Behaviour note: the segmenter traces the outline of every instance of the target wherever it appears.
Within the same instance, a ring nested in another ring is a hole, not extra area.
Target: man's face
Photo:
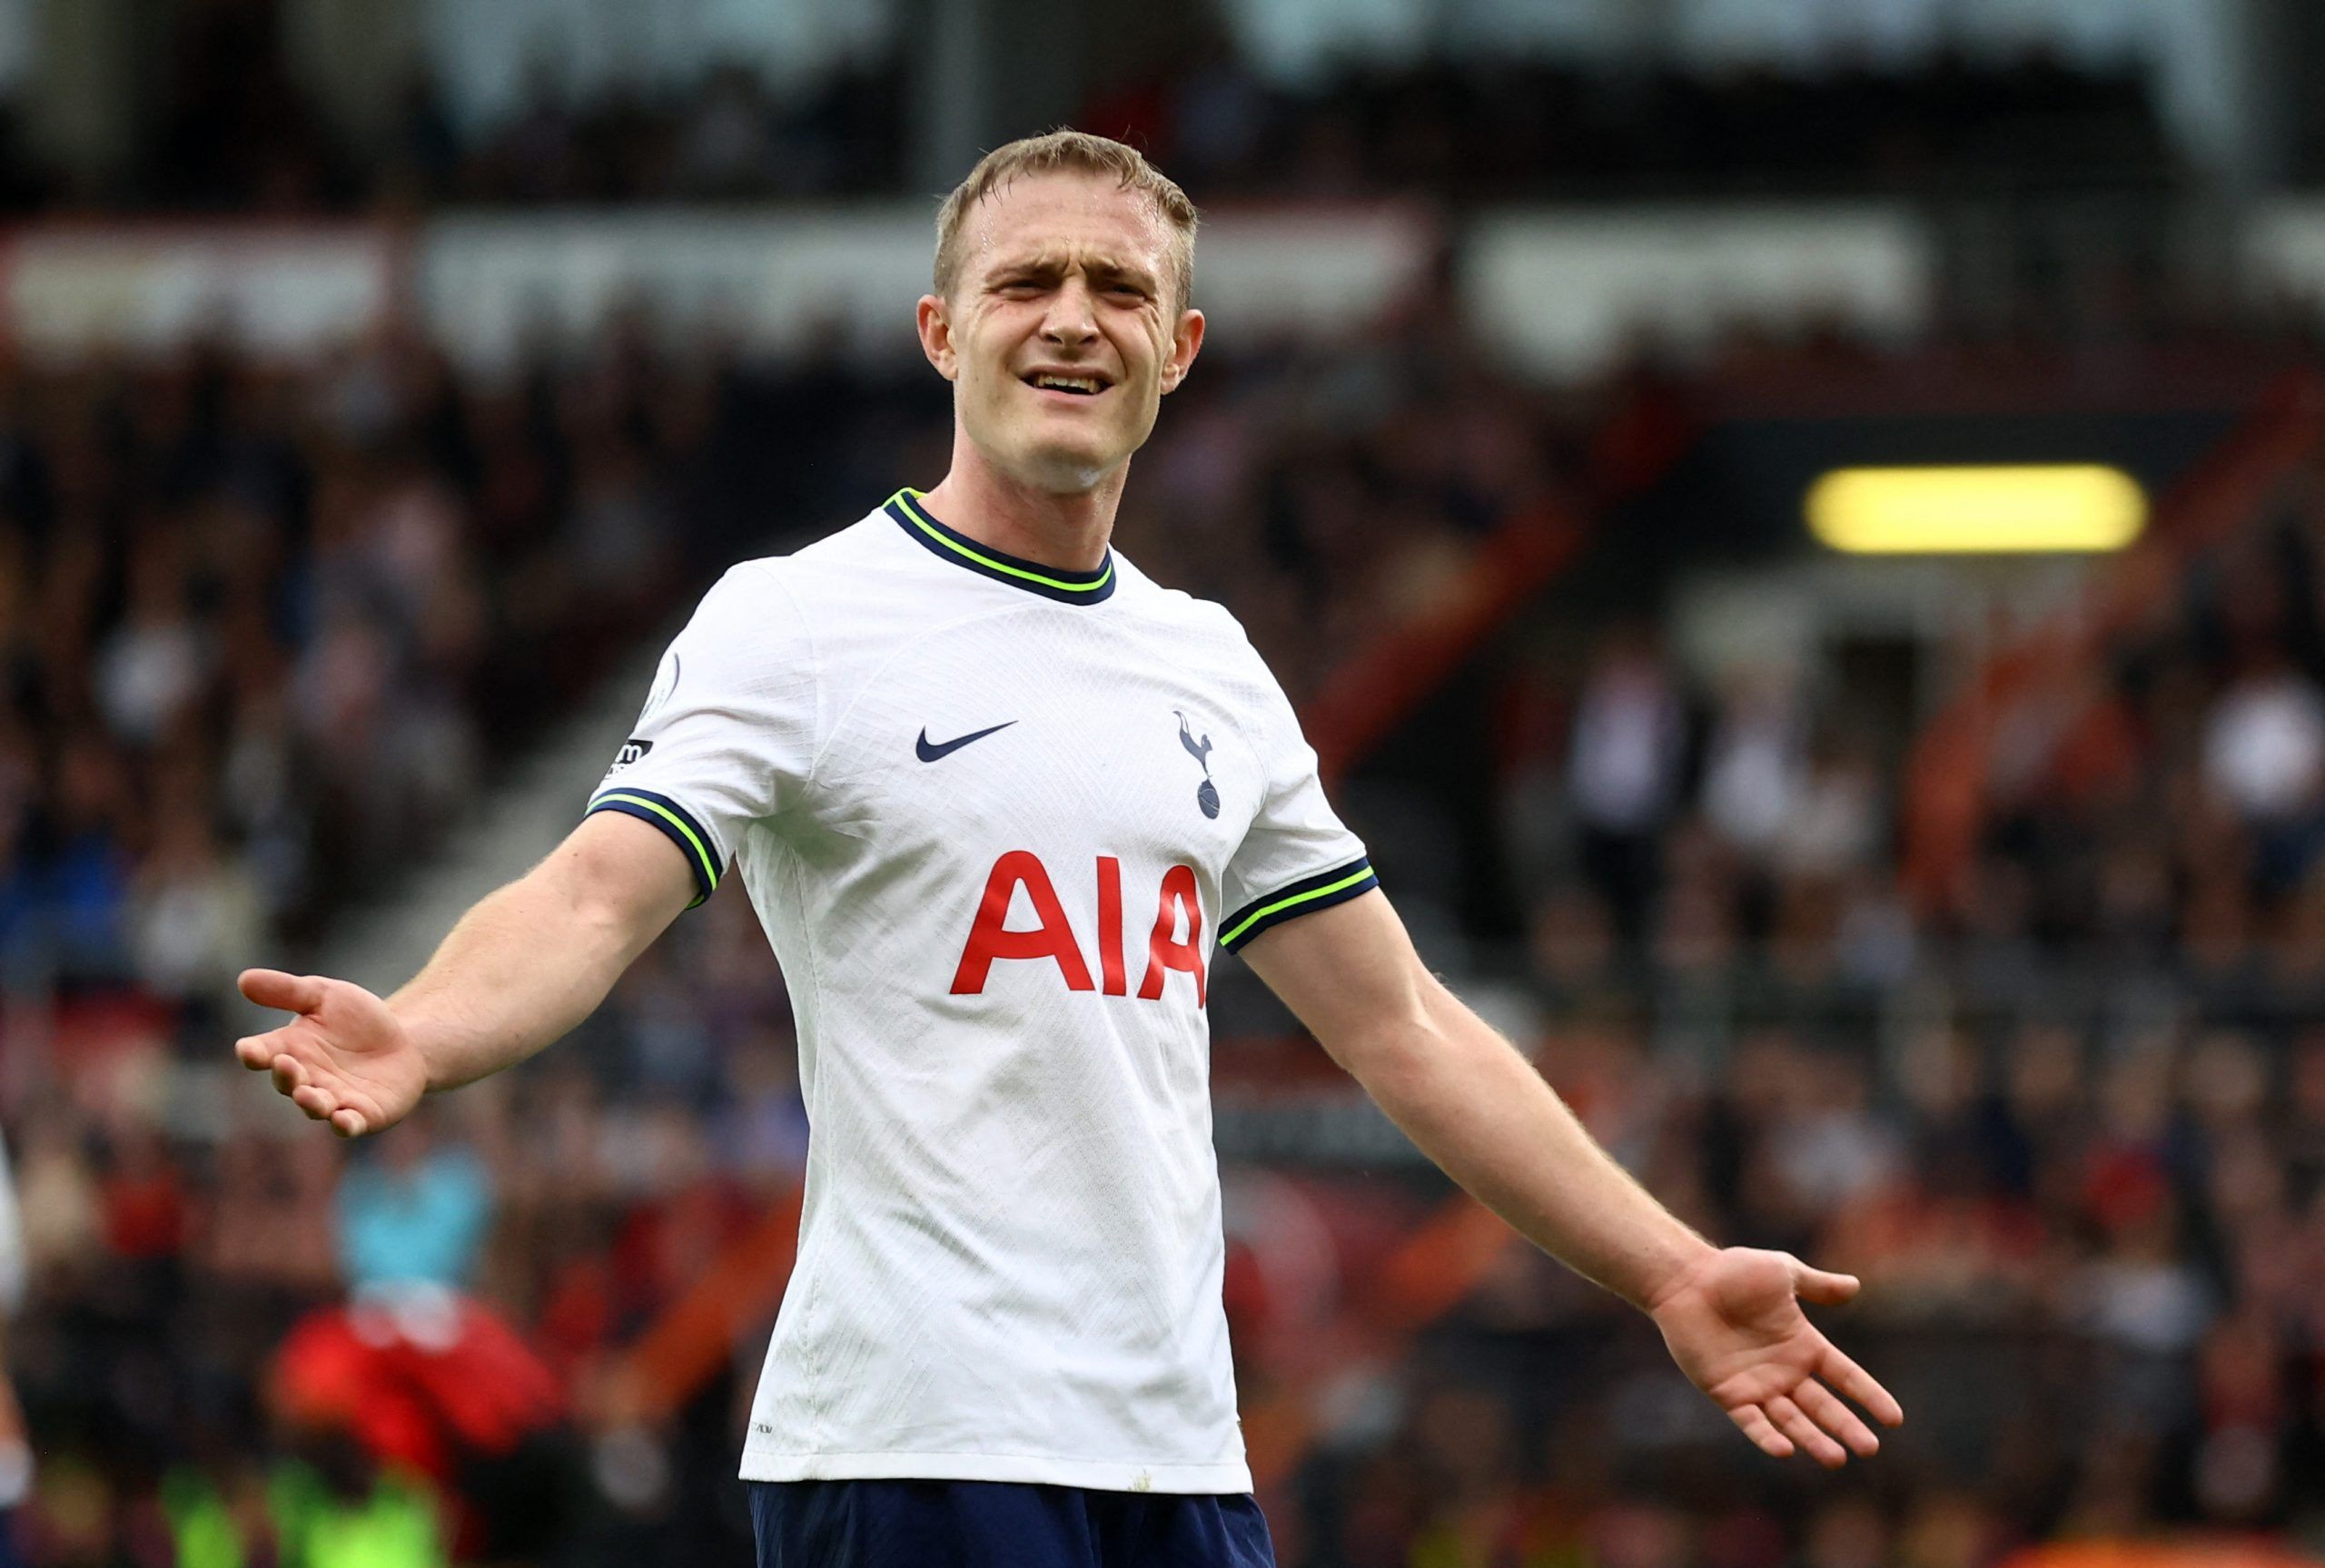
[[[1203,331],[1201,313],[1177,308],[1167,221],[1139,193],[1123,189],[1111,176],[1057,173],[1020,178],[973,207],[962,225],[960,266],[950,298],[924,297],[918,311],[924,349],[939,371],[955,383],[956,419],[986,462],[1020,483],[1056,495],[1089,491],[1121,467],[1152,431],[1161,395],[1175,388],[1194,359]]]

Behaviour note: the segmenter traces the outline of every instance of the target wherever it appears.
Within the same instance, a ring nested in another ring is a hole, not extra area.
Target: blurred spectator
[[[2318,804],[2320,784],[2325,782],[2325,695],[2300,676],[2280,654],[2262,657],[2216,698],[2206,726],[2204,761],[2207,781],[2231,805],[2249,819],[2274,822]]]
[[[467,1286],[476,1274],[479,1252],[490,1227],[493,1196],[488,1174],[471,1153],[456,1144],[436,1142],[422,1129],[410,1137],[381,1140],[370,1158],[356,1164],[339,1182],[336,1216],[342,1275],[351,1288],[425,1282],[454,1289]]]
[[[139,871],[129,917],[131,957],[143,981],[165,994],[185,997],[222,995],[252,954],[262,952],[266,936],[265,901],[261,887],[246,867],[222,855],[206,816],[188,804],[173,809],[155,825],[153,850]]]
[[[1806,783],[1808,764],[1806,717],[1791,672],[1772,666],[1736,674],[1707,745],[1703,792],[1705,815],[1729,843],[1756,861],[1767,858],[1796,811]]]
[[[1643,637],[1627,631],[1612,634],[1601,646],[1578,697],[1568,750],[1568,788],[1572,812],[1580,830],[1583,867],[1627,936],[1636,937],[1644,929],[1647,910],[1656,890],[1661,830],[1677,806],[1686,732],[1680,700],[1651,646]]]

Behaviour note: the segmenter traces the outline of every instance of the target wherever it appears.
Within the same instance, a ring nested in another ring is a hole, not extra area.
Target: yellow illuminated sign
[[[2099,465],[2015,465],[2012,466],[1858,468],[1828,472],[1811,487],[1806,502],[1808,524],[1818,540],[1839,551],[1861,554],[2065,553],[2116,550],[2131,543],[2142,532],[2148,514],[2148,499],[2136,481],[2118,468]]]

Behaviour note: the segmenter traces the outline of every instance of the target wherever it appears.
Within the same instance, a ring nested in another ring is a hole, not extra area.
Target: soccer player
[[[420,975],[386,1001],[341,980],[248,971],[243,993],[298,1016],[236,1050],[309,1116],[350,1137],[384,1130],[420,1099],[512,1065],[571,1029],[670,921],[738,869],[793,992],[811,1138],[797,1263],[771,1341],[743,1455],[763,1563],[827,1568],[1152,1568],[1271,1563],[1238,1430],[1222,1294],[1222,1233],[1209,1117],[1205,997],[1213,942],[1242,955],[1423,1151],[1532,1240],[1653,1316],[1677,1363],[1765,1452],[1839,1464],[1878,1443],[1842,1395],[1894,1425],[1897,1403],[1808,1322],[1798,1303],[1846,1301],[1858,1283],[1778,1253],[1714,1247],[1674,1218],[1597,1147],[1529,1063],[1430,975],[1323,790],[1290,705],[1230,614],[1150,580],[1108,543],[1131,457],[1198,357],[1205,319],[1189,304],[1197,214],[1179,188],[1125,145],[1063,131],[991,153],[943,205],[919,341],[955,399],[950,472],[794,555],[739,564],[710,591],[663,660],[635,734],[563,846],[463,917]]]

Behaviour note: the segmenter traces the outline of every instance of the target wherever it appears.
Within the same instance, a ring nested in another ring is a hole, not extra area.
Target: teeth
[[[1036,378],[1036,387],[1044,389],[1057,389],[1093,394],[1101,390],[1100,383],[1093,379],[1070,378],[1044,374]]]

